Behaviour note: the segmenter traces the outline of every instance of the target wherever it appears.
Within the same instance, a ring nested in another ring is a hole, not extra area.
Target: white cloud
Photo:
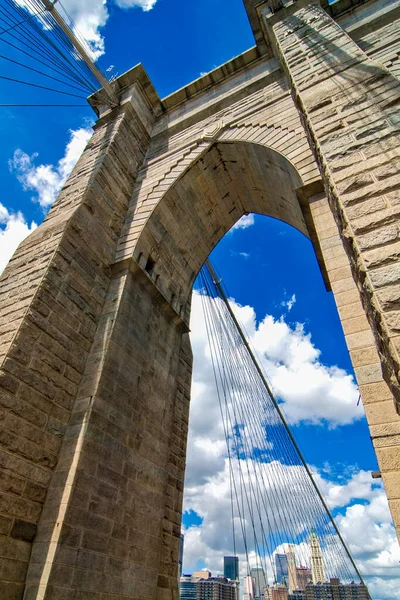
[[[184,510],[193,511],[201,517],[203,523],[186,529],[185,537],[184,572],[191,572],[199,561],[216,574],[222,571],[223,556],[233,552],[229,463],[218,400],[216,394],[207,335],[203,320],[200,294],[194,293],[192,302],[191,337],[194,355],[194,367],[185,487]],[[319,360],[320,353],[302,325],[290,326],[283,319],[277,320],[268,315],[258,324],[252,307],[239,305],[231,301],[231,305],[247,333],[275,389],[282,399],[284,410],[293,424],[303,421],[334,426],[349,424],[363,416],[362,408],[356,406],[358,396],[355,384],[351,376],[334,366],[325,366]],[[374,600],[400,600],[400,585],[399,550],[384,491],[379,483],[372,479],[369,472],[347,467],[347,472],[341,465],[340,470],[345,473],[339,481],[333,479],[329,468],[319,472],[313,469],[318,484],[332,510],[339,510],[337,521],[362,573],[366,577]],[[247,463],[254,476],[264,472],[264,480],[273,486],[275,497],[270,495],[269,514],[271,528],[278,532],[282,515],[279,511],[277,499],[285,495],[303,507],[304,501],[297,500],[296,475],[302,467],[290,467],[281,463],[276,459],[262,465],[248,458]],[[241,577],[247,574],[247,560],[240,531],[242,527],[235,507],[235,526]],[[308,547],[304,542],[297,545],[298,562],[308,563]],[[256,554],[254,542],[249,544],[249,564],[263,563],[264,558]],[[307,516],[306,506],[302,514],[293,519],[294,526],[300,532],[304,526],[301,518]],[[246,521],[247,532],[252,530],[247,510]],[[236,459],[235,473],[239,467]]]
[[[146,12],[152,9],[155,5],[157,0],[63,0],[63,5],[73,21],[73,26],[61,8],[56,6],[62,16],[72,28],[77,35],[86,42],[92,54],[93,59],[97,60],[105,51],[104,39],[101,30],[106,24],[109,17],[108,9],[112,3],[123,9],[140,8]],[[17,0],[18,4],[33,12],[27,4],[26,0]]]
[[[319,476],[319,481],[329,498],[330,488],[342,487],[341,502],[346,497],[346,510],[336,518],[339,528],[362,575],[365,579],[374,600],[400,600],[400,550],[388,508],[386,496],[381,486],[375,486],[369,474],[369,482],[366,486],[366,472],[354,473],[352,478],[341,486]],[[185,510],[195,511],[203,520],[201,525],[188,528],[185,533],[184,572],[191,572],[197,561],[201,560],[215,575],[222,570],[223,555],[232,553],[233,546],[231,512],[229,463],[225,460],[223,469],[210,475],[204,483],[196,485],[186,485],[184,504]],[[246,575],[249,567],[259,564],[265,565],[271,584],[272,580],[270,554],[263,555],[255,552],[250,520],[247,511],[245,522],[249,557],[248,562],[241,534],[240,520],[235,509],[236,548],[240,563],[241,578]],[[304,497],[300,500],[300,492],[293,497],[293,480],[290,475],[291,467],[280,465],[281,472],[285,471],[289,478],[275,476],[273,483],[274,494],[279,487],[281,496],[286,493],[294,504],[301,501],[304,516]],[[296,543],[296,555],[298,564],[309,564],[309,550],[307,542]],[[272,526],[280,520],[278,503],[268,503],[268,524]],[[343,557],[329,553],[330,561],[324,565],[330,570],[330,576],[335,570],[335,565],[343,565]],[[272,549],[272,554],[282,551],[284,546],[280,543]],[[260,539],[260,525],[255,531]],[[273,465],[267,465],[265,469],[273,469]],[[357,487],[357,481],[361,481],[361,487]],[[268,494],[272,496],[270,487]],[[301,529],[302,523],[297,522]],[[335,547],[331,541],[333,551]]]
[[[391,517],[386,496],[383,488],[379,487],[374,490],[370,489],[366,495],[367,503],[356,503],[346,508],[345,514],[338,517],[337,522],[349,547],[350,551],[357,560],[361,572],[367,581],[374,600],[400,600],[400,549]]]
[[[13,159],[9,161],[10,169],[16,173],[18,179],[26,191],[34,191],[35,195],[32,199],[39,204],[46,211],[53,202],[79,158],[91,135],[91,128],[81,128],[70,132],[70,137],[66,147],[64,155],[58,162],[56,166],[39,164],[35,166],[35,160],[38,156],[37,152],[31,156],[20,150],[15,151]],[[13,213],[0,203],[0,274],[4,268],[21,241],[38,226],[33,222],[29,226],[21,212]]]
[[[251,254],[247,252],[241,251],[243,252],[238,252],[231,250],[230,253],[232,257],[233,257],[237,256],[245,259],[246,260],[250,258]]]
[[[15,213],[10,213],[0,202],[0,274],[3,271],[9,260],[17,248],[21,241],[35,229],[37,226],[33,221],[30,225],[26,222],[24,217],[21,212]]]
[[[254,219],[254,214],[250,213],[251,214],[244,215],[236,222],[230,230],[231,233],[235,230],[240,229],[246,229],[254,225],[255,220]]]
[[[155,5],[157,1],[158,0],[115,0],[115,2],[119,7],[124,8],[133,8],[137,7],[141,8],[146,12],[152,9]]]
[[[351,474],[345,483],[341,482],[332,482],[325,478],[316,471],[314,475],[319,487],[323,493],[330,509],[347,506],[353,499],[360,499],[371,500],[376,497],[378,488],[374,488],[372,485],[371,472],[362,470]]]
[[[296,302],[296,296],[294,293],[291,298],[288,300],[283,300],[280,306],[283,308],[285,308],[290,312]]]
[[[336,366],[325,366],[319,360],[320,352],[312,343],[310,334],[306,333],[302,324],[291,327],[282,318],[278,320],[267,314],[258,325],[253,307],[241,306],[231,300],[231,305],[239,321],[243,326],[276,395],[282,402],[282,407],[288,420],[292,424],[303,422],[320,423],[326,422],[332,427],[350,423],[362,418],[364,414],[362,406],[357,406],[358,392],[353,377]],[[218,404],[215,399],[214,380],[206,332],[202,313],[201,296],[194,292],[192,305],[191,336],[195,356],[194,369],[195,392],[192,399],[193,411],[197,411],[197,393],[200,398],[199,407],[207,408],[207,423],[215,416]],[[195,388],[200,382],[203,388]]]
[[[70,138],[66,148],[65,153],[56,166],[40,164],[36,166],[35,161],[39,155],[36,153],[30,156],[20,149],[16,150],[13,157],[9,162],[10,169],[16,173],[18,179],[26,191],[34,191],[36,195],[32,199],[38,202],[42,208],[47,209],[54,201],[85,147],[92,133],[91,129],[87,128],[81,128],[74,131],[70,130]]]

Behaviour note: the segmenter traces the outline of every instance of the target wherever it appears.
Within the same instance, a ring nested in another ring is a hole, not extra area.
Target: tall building
[[[194,571],[193,573],[193,577],[197,580],[195,581],[202,579],[207,579],[211,578],[211,572],[207,570],[201,570],[199,571]]]
[[[305,595],[305,591],[297,590],[296,590],[291,593],[288,594],[288,600],[305,600],[306,596]]]
[[[311,564],[312,580],[313,584],[325,582],[325,573],[322,554],[319,539],[314,530],[310,536],[309,544],[310,548]]]
[[[239,560],[237,556],[224,556],[224,577],[233,581],[239,580]]]
[[[251,569],[250,574],[254,581],[254,600],[261,600],[263,591],[263,589],[267,584],[265,574],[263,568],[260,566],[256,566]]]
[[[238,588],[239,582],[235,581],[231,581],[224,577],[211,577],[211,578],[199,580],[196,585],[197,586],[196,591],[197,591],[196,600],[237,600]]]
[[[289,592],[293,592],[293,591],[298,589],[297,578],[296,565],[295,550],[295,546],[292,544],[288,544],[288,548],[286,552],[287,563],[288,567],[288,582]]]
[[[349,584],[341,583],[339,579],[335,578],[331,578],[329,582],[319,583],[316,584],[310,583],[306,586],[305,593],[305,600],[370,600],[370,596],[366,587],[364,584],[357,584],[353,582]]]
[[[286,554],[275,554],[276,581],[278,583],[288,583],[288,565],[287,558]]]
[[[197,596],[197,584],[200,580],[207,579],[211,578],[211,572],[206,570],[204,571],[196,571],[192,574],[185,574],[180,577],[180,600],[196,600]]]
[[[179,545],[179,549],[178,568],[178,577],[179,579],[182,575],[183,558],[184,544],[184,534],[180,533]]]
[[[196,586],[196,579],[191,575],[184,574],[180,578],[180,600],[196,600],[197,591]]]
[[[312,576],[311,569],[307,567],[301,566],[296,568],[297,585],[299,590],[304,591],[306,587],[307,584],[312,580]]]
[[[288,590],[285,584],[275,584],[274,586],[265,588],[264,596],[264,600],[288,600]]]
[[[251,575],[249,575],[244,578],[244,589],[243,600],[254,600],[254,581]]]

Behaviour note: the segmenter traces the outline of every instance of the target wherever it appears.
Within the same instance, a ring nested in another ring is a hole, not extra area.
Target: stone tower
[[[332,289],[355,370],[395,525],[400,529],[400,394],[399,139],[399,20],[397,2],[339,0],[331,5],[303,0],[284,6],[256,0],[244,0],[257,45],[166,98],[159,98],[141,64],[119,77],[114,86],[121,104],[111,110],[97,93],[89,99],[98,117],[91,140],[43,224],[21,244],[2,276],[0,291],[0,398],[1,406],[0,489],[0,597],[15,600],[178,600],[177,574],[192,362],[188,331],[192,285],[199,269],[218,241],[244,213],[255,212],[283,220],[310,237],[328,291]]]
[[[288,586],[289,592],[293,592],[293,591],[298,589],[296,562],[295,547],[293,544],[289,544],[286,552],[288,571]]]
[[[312,581],[314,584],[321,583],[325,582],[325,572],[323,560],[319,538],[313,530],[310,536],[309,542],[310,552],[311,567]]]

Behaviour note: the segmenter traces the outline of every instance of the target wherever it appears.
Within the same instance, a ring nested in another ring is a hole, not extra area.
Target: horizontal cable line
[[[78,80],[93,93],[97,88],[97,81],[94,85],[92,74],[88,68],[82,69],[81,63],[73,52],[73,48],[71,44],[67,44],[65,36],[61,37],[58,24],[46,10],[40,18],[42,28],[36,21],[30,21],[28,25],[38,37],[42,39],[48,47],[44,56],[43,51],[43,47],[38,44],[35,37],[29,36],[23,31],[14,32],[11,36],[26,47],[43,57],[49,56],[53,64],[58,64],[60,68],[71,74],[74,80]],[[66,48],[68,56],[57,43],[62,45]],[[24,11],[20,7],[16,6],[16,10],[20,13]],[[7,19],[12,18],[7,8]],[[45,27],[47,31],[43,31],[42,27]],[[0,12],[4,12],[0,7]],[[37,47],[35,49],[32,44]]]
[[[66,107],[70,108],[71,107],[90,108],[89,104],[23,104],[13,103],[15,104],[9,103],[11,104],[0,104],[0,107],[54,107]]]
[[[210,265],[200,271],[200,291],[209,348],[226,443],[229,472],[232,518],[238,515],[249,572],[249,551],[253,549],[265,575],[271,573],[276,583],[277,577],[274,555],[279,547],[281,552],[289,544],[295,544],[296,566],[310,564],[309,552],[312,535],[316,535],[323,559],[326,580],[333,576],[348,582],[361,577],[329,509],[314,480],[311,472],[291,432],[262,370],[227,300],[228,295],[224,291]],[[234,548],[236,549],[235,526],[233,521]]]
[[[79,98],[86,99],[82,96],[79,96],[79,95],[59,90],[45,86],[43,86],[29,82],[24,81],[0,75],[0,79],[2,79],[7,80],[12,82],[26,85],[37,88],[43,89],[45,90],[54,92]]]
[[[37,73],[41,75],[49,78],[53,80],[61,83],[75,89],[85,92],[86,91],[83,87],[78,87],[62,80],[51,75],[44,73],[44,72],[24,64],[20,62],[0,54],[0,58],[6,60],[24,68]]]
[[[51,61],[49,64],[48,60],[44,62],[38,58],[34,58],[49,68],[54,70],[60,74],[64,74],[52,65],[57,64],[61,69],[67,73],[70,73],[71,77],[66,74],[65,76],[75,82],[79,79],[89,90],[93,91],[92,86],[88,85],[80,76],[78,77],[71,67],[64,65],[60,59],[51,49],[47,49],[47,55],[42,52],[43,48],[39,46],[34,38],[29,38],[24,34],[19,31],[20,37],[11,33],[10,35],[20,44],[21,44],[35,54],[43,58],[47,58],[48,55]],[[8,40],[0,38],[0,42],[4,42],[14,48],[18,51],[32,58],[31,54],[30,54],[21,48],[17,46]],[[25,41],[23,40],[28,38],[31,43],[36,45],[36,47]],[[43,41],[47,41],[45,36]],[[42,35],[41,31],[37,32]],[[22,36],[24,39],[21,39],[21,34]]]
[[[18,27],[25,24],[29,21],[37,16],[41,13],[47,10],[45,9],[47,8],[42,8],[41,10],[37,11],[33,14],[32,15],[28,15],[26,18],[10,27],[8,29],[4,29],[0,31],[0,36],[6,34],[10,31],[17,28]]]
[[[61,67],[64,70],[62,71],[48,63],[47,63],[36,57],[35,56],[34,60],[42,64],[48,68],[62,75],[68,79],[75,82],[80,81],[76,77],[72,77],[67,74],[64,74],[63,71],[66,72],[65,68]],[[0,42],[2,41],[16,49],[20,52],[31,58],[32,58],[32,55],[17,46],[6,40],[2,40],[0,37]],[[88,91],[92,92],[93,90],[87,86]],[[33,53],[36,51],[32,49]],[[30,47],[28,46],[25,44],[26,47]]]

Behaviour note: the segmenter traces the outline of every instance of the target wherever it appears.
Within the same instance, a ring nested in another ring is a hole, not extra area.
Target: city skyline
[[[311,600],[315,598],[319,600],[330,600],[331,589],[342,590],[344,594],[351,593],[352,600],[369,600],[368,592],[363,582],[344,582],[338,577],[326,577],[322,550],[319,537],[313,529],[308,537],[309,553],[309,566],[300,564],[296,557],[296,545],[288,543],[284,551],[274,553],[274,559],[271,563],[272,573],[268,575],[260,565],[247,565],[248,571],[240,583],[243,590],[240,595],[240,585],[236,588],[238,596],[242,600]],[[229,581],[234,579],[226,577],[227,571],[234,575],[236,582],[236,574],[238,570],[238,556],[224,556],[223,574],[213,576],[209,570],[196,571],[191,575],[184,575],[181,581],[185,586],[189,577],[190,581],[202,579],[217,579]],[[190,600],[190,595],[183,595],[181,600]],[[198,596],[196,600],[204,600]]]

